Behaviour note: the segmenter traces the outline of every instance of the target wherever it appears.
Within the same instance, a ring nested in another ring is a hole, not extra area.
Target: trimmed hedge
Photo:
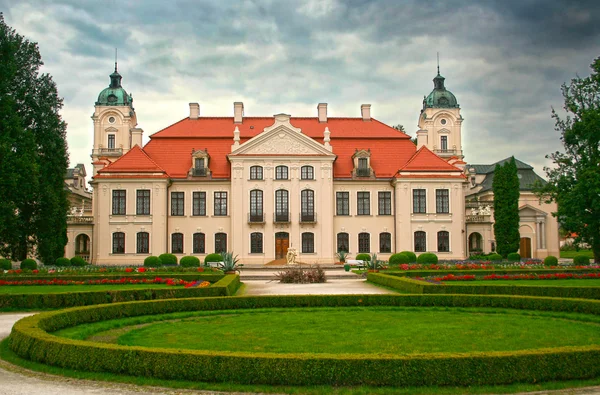
[[[371,255],[367,253],[358,253],[355,258],[356,260],[369,261],[371,260]]]
[[[402,251],[399,253],[404,254],[409,258],[409,263],[416,263],[417,259],[417,257],[415,253],[411,251]]]
[[[209,287],[201,288],[187,288],[179,287],[120,290],[89,291],[40,294],[0,294],[0,309],[7,308],[62,308],[76,306],[85,306],[99,304],[144,300],[183,298],[202,297],[230,296],[236,293],[240,285],[239,275],[226,275]]]
[[[164,253],[164,254],[159,255],[159,259],[160,259],[163,265],[177,265],[178,261],[176,256],[173,254],[168,253]]]
[[[55,262],[55,265],[59,267],[67,267],[71,266],[71,260],[65,257],[60,257],[62,258],[57,258]]]
[[[406,254],[402,253],[396,253],[392,255],[391,255],[389,259],[389,264],[392,265],[396,265],[405,264],[409,263],[409,258]]]
[[[405,355],[368,355],[346,354],[342,356],[309,353],[285,354],[166,349],[124,346],[75,340],[53,336],[47,333],[64,328],[91,322],[144,315],[203,310],[304,307],[385,306],[418,306],[482,307],[528,309],[600,314],[600,301],[506,296],[453,295],[290,295],[225,298],[201,298],[136,302],[84,307],[39,314],[22,319],[15,324],[10,337],[9,346],[20,357],[41,363],[78,370],[106,372],[137,376],[208,382],[224,382],[277,385],[361,385],[402,387],[407,386],[459,386],[488,385],[592,378],[600,375],[600,346],[564,347],[514,351],[459,353],[440,353]]]
[[[199,280],[205,280],[211,282],[216,282],[223,278],[224,274],[221,272],[208,272],[168,273],[152,273],[154,272],[137,273],[133,272],[129,273],[103,273],[81,274],[63,274],[57,275],[56,273],[52,274],[18,275],[6,275],[0,276],[0,279],[7,281],[27,281],[59,279],[63,280],[84,281],[91,280],[114,279],[127,278],[144,279],[153,279],[157,277],[181,279],[188,281]]]
[[[545,274],[568,273],[598,273],[600,270],[591,268],[589,269],[572,269],[554,268],[552,269],[483,269],[461,270],[441,269],[433,270],[417,270],[401,271],[394,269],[388,270],[387,274],[395,276],[417,277],[442,276],[447,274],[462,275],[481,275],[481,276],[493,274]]]
[[[0,259],[0,270],[11,270],[12,268],[12,264],[11,260],[7,259]]]
[[[200,259],[194,256],[183,256],[180,261],[180,265],[183,267],[199,267],[200,265]]]
[[[557,257],[553,256],[550,255],[545,258],[543,262],[544,262],[544,265],[549,266],[554,266],[558,265],[558,261]]]
[[[20,264],[20,268],[23,270],[27,269],[32,270],[37,269],[37,263],[35,260],[31,259],[24,259]]]
[[[488,260],[494,262],[498,262],[502,261],[503,258],[502,257],[500,254],[495,253],[493,254],[489,254],[487,257]]]
[[[162,261],[160,258],[160,257],[153,256],[149,256],[144,259],[144,267],[161,267],[162,265]]]
[[[577,254],[579,255],[575,255],[573,259],[573,263],[576,265],[589,265],[590,261],[589,257],[585,255],[581,254]]]
[[[521,257],[519,253],[509,253],[507,256],[507,260],[510,262],[519,262],[521,259]]]
[[[204,260],[204,264],[207,265],[207,263],[212,262],[219,262],[223,261],[223,258],[221,254],[219,253],[211,253],[206,256]]]
[[[562,286],[532,285],[528,286],[499,284],[480,285],[470,284],[452,284],[448,283],[440,284],[436,284],[411,278],[392,276],[379,273],[369,273],[367,279],[372,282],[394,288],[403,291],[412,293],[433,294],[470,294],[493,295],[514,295],[547,297],[570,298],[593,299],[600,299],[600,287],[586,286]]]
[[[72,258],[71,259],[70,261],[72,266],[80,267],[85,266],[88,264],[83,258],[77,256]]]
[[[432,253],[421,253],[417,258],[417,263],[422,264],[437,264],[438,262],[438,258],[436,254]]]

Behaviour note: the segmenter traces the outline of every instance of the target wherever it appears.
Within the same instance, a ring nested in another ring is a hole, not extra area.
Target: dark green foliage
[[[496,262],[502,261],[502,256],[499,254],[495,254],[495,253],[487,256],[487,258],[489,261]]]
[[[565,269],[561,268],[551,269],[536,269],[515,268],[511,269],[484,269],[462,270],[439,269],[423,270],[395,271],[388,271],[387,274],[394,276],[419,277],[442,276],[448,274],[452,274],[457,276],[462,275],[470,275],[483,276],[493,274],[544,274],[567,273],[575,273],[579,274],[588,273],[596,273],[600,272],[600,269]]]
[[[409,263],[409,258],[406,254],[402,253],[397,253],[392,255],[391,255],[389,259],[389,263],[390,265],[394,265],[396,266],[401,264],[405,264]]]
[[[12,268],[12,264],[11,260],[7,259],[0,259],[0,270],[11,270]]]
[[[213,254],[209,254],[206,256],[204,261],[205,265],[209,262],[222,262],[223,260],[223,258],[221,254],[219,253],[211,253]]]
[[[72,258],[71,259],[71,265],[74,266],[79,267],[86,266],[87,264],[87,262],[82,258],[77,256]]]
[[[496,241],[498,254],[506,258],[508,254],[516,252],[519,248],[520,237],[519,230],[519,221],[518,202],[520,194],[519,189],[519,182],[516,163],[514,157],[502,166],[496,165],[492,186],[494,193],[494,233]]]
[[[516,253],[509,253],[507,256],[507,260],[510,262],[519,262],[521,258],[520,254],[515,252]]]
[[[184,256],[186,257],[182,257],[180,261],[180,265],[183,267],[199,267],[200,265],[200,259],[194,256]]]
[[[366,261],[370,261],[371,257],[371,255],[367,253],[360,253],[358,254],[357,254],[355,259],[358,260]]]
[[[55,262],[55,265],[61,267],[67,267],[72,265],[70,264],[72,264],[70,259],[63,257],[59,258],[57,258]]]
[[[48,74],[40,74],[39,70],[43,63],[36,43],[30,42],[5,24],[4,18],[0,13],[0,57],[2,64],[0,73],[0,203],[0,254],[15,260],[21,260],[34,250],[43,263],[51,265],[62,255],[67,242],[66,229],[66,219],[68,204],[63,178],[68,165],[68,158],[66,142],[66,124],[61,118],[59,112],[63,105],[54,82]]]
[[[159,259],[161,260],[163,266],[164,265],[177,265],[177,263],[178,261],[176,256],[172,254],[168,253],[163,254],[159,255]]]
[[[350,354],[342,356],[316,354],[224,353],[216,351],[150,349],[74,340],[46,334],[70,326],[111,319],[187,311],[261,308],[375,306],[428,306],[505,308],[600,314],[600,305],[598,301],[531,297],[467,295],[294,295],[290,296],[267,296],[232,298],[204,298],[144,301],[83,307],[39,314],[18,321],[13,328],[9,346],[19,357],[38,362],[78,370],[108,372],[127,375],[207,382],[222,382],[279,385],[327,385],[346,386],[365,385],[398,387],[431,385],[442,386],[466,386],[548,381],[593,377],[600,376],[600,350],[594,346],[536,350],[424,355],[406,355],[381,357]]]
[[[144,259],[144,266],[147,267],[158,267],[162,266],[162,262],[160,257],[153,256],[149,256]]]
[[[432,253],[423,253],[419,255],[417,259],[417,263],[422,264],[434,264],[438,263],[438,258],[436,254]]]
[[[26,259],[21,262],[20,267],[21,269],[25,269],[32,270],[37,269],[37,263],[35,260],[31,259]]]
[[[586,257],[588,256],[581,254],[577,254],[573,259],[573,263],[576,265],[589,265],[590,261],[589,257]]]
[[[554,266],[558,265],[558,261],[557,257],[553,256],[549,255],[551,256],[547,256],[544,260],[544,265],[549,266]]]
[[[409,259],[409,263],[416,263],[417,259],[417,257],[415,253],[410,251],[403,251],[399,253],[406,255]]]

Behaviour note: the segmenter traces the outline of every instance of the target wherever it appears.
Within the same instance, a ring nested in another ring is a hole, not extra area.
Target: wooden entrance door
[[[531,258],[531,239],[526,237],[524,237],[520,239],[520,254],[521,258]]]
[[[289,234],[286,232],[279,232],[275,234],[275,250],[276,248],[275,255],[275,259],[281,259],[286,257],[287,252],[289,245]]]

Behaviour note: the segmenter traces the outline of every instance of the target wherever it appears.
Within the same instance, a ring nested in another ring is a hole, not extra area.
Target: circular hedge
[[[405,264],[409,263],[409,258],[406,254],[402,253],[397,253],[392,255],[391,255],[389,259],[389,264],[392,265],[396,265]]]
[[[577,254],[579,255],[575,255],[573,259],[573,263],[576,265],[589,265],[590,261],[590,258],[587,256],[583,254]]]
[[[0,259],[0,270],[11,270],[12,268],[12,264],[11,260],[7,259]]]
[[[55,262],[55,265],[61,267],[66,267],[71,266],[71,260],[65,257],[60,257],[62,258],[57,258]]]
[[[432,253],[423,253],[419,255],[417,259],[417,263],[422,264],[437,264],[438,262],[438,258],[436,254]]]
[[[204,260],[205,265],[209,263],[210,262],[219,262],[223,261],[223,258],[221,254],[219,253],[211,253],[206,256]]]
[[[367,253],[358,253],[355,258],[356,260],[369,261],[371,260],[371,255]]]
[[[549,266],[554,266],[558,265],[558,261],[557,257],[553,256],[550,255],[545,258],[543,262],[544,262],[544,265]]]
[[[118,303],[74,308],[43,313],[22,319],[14,325],[9,344],[11,349],[22,358],[38,362],[77,370],[96,371],[168,379],[277,385],[342,385],[405,386],[440,385],[453,386],[490,385],[526,382],[580,379],[600,376],[600,346],[564,347],[511,351],[411,354],[403,355],[295,353],[289,354],[168,349],[124,346],[61,338],[48,333],[64,328],[91,322],[144,315],[173,313],[183,311],[302,307],[393,306],[430,306],[506,308],[586,313],[600,316],[600,301],[589,300],[511,296],[453,295],[291,295],[281,296],[195,298]]]
[[[72,258],[71,259],[70,261],[72,266],[80,267],[88,265],[87,264],[87,262],[82,258],[77,256]]]
[[[160,258],[160,257],[153,256],[149,256],[144,259],[144,267],[160,267],[162,266],[162,262]]]
[[[521,259],[521,257],[519,253],[509,253],[507,256],[507,260],[511,262],[519,262]]]
[[[200,259],[194,256],[184,256],[186,257],[182,257],[180,261],[180,265],[183,267],[199,267],[200,265]]]
[[[417,257],[415,253],[411,251],[402,251],[399,253],[406,255],[409,259],[409,263],[416,263],[417,261]]]
[[[494,262],[498,262],[502,261],[502,256],[500,254],[494,253],[487,256],[488,260]]]
[[[163,266],[164,265],[177,265],[178,261],[176,256],[173,254],[168,253],[164,253],[164,254],[159,255],[159,259],[161,260]]]
[[[31,259],[26,259],[22,261],[20,265],[20,269],[25,269],[32,270],[37,269],[37,263],[35,260]]]

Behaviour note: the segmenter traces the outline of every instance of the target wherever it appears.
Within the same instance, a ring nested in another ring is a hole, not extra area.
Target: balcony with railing
[[[304,212],[299,214],[299,222],[302,223],[315,223],[317,222],[317,218],[316,213],[312,212]]]
[[[250,212],[252,213],[248,213],[248,223],[253,223],[257,224],[261,223],[265,223],[265,217],[264,213],[254,213]]]
[[[491,215],[467,215],[466,218],[466,222],[469,223],[482,223],[491,222]]]
[[[206,177],[208,174],[207,168],[193,168],[192,171],[192,175],[198,177]]]
[[[359,177],[370,177],[371,175],[371,169],[369,168],[357,168],[356,171],[356,176]]]
[[[275,212],[274,215],[274,223],[289,223],[290,221],[290,217],[289,212]]]
[[[101,156],[106,156],[110,157],[117,156],[122,156],[123,152],[123,148],[99,148],[95,150],[96,155]]]
[[[80,216],[68,215],[67,218],[67,224],[93,224],[94,222],[94,217],[92,216]]]
[[[441,149],[435,148],[433,151],[439,156],[460,156],[462,155],[462,151],[458,149]]]

